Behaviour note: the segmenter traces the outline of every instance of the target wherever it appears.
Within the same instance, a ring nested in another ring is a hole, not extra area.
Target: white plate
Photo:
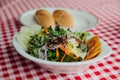
[[[71,9],[63,8],[40,8],[40,9],[44,9],[49,11],[49,12],[53,13],[54,10],[60,9],[65,10],[70,13],[73,17],[74,21],[74,28],[71,30],[76,31],[76,30],[79,31],[85,31],[93,27],[95,27],[98,22],[98,19],[96,17],[89,13],[84,11],[80,11]],[[20,23],[23,25],[28,26],[32,25],[37,24],[35,20],[34,21],[34,16],[35,12],[39,9],[34,9],[35,10],[31,10],[24,13],[20,18]]]

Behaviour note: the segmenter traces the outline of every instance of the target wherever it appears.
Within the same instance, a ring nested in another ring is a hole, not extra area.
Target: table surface
[[[0,79],[3,80],[12,80],[16,79],[17,80],[30,79],[39,80],[37,79],[46,80],[82,80],[80,79],[87,80],[120,80],[120,32],[120,0],[0,0],[0,48]],[[91,64],[87,70],[81,73],[71,74],[62,74],[50,72],[40,68],[38,65],[24,58],[17,53],[12,44],[12,38],[15,33],[19,31],[21,26],[20,27],[19,19],[20,15],[29,10],[31,10],[36,8],[40,8],[43,7],[61,7],[80,10],[86,11],[95,15],[99,20],[99,24],[95,27],[88,31],[92,33],[99,36],[102,39],[110,46],[113,51],[110,56],[107,57],[95,63]]]

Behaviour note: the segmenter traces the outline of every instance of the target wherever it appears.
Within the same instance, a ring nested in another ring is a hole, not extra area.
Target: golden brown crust
[[[35,14],[35,16],[34,17],[37,22],[38,23],[43,27],[48,27],[56,25],[55,24],[55,22],[53,16],[46,10],[38,10]]]
[[[67,12],[64,10],[55,10],[53,13],[53,14],[55,21],[58,25],[70,28],[72,28],[74,24],[72,16]]]

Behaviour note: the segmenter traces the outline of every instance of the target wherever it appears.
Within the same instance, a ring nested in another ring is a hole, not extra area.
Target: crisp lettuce
[[[81,49],[77,47],[80,45],[76,44],[74,43],[76,42],[71,41],[70,43],[70,40],[67,44],[67,47],[73,52],[75,53],[72,53],[76,55],[76,56],[81,53]]]
[[[25,27],[21,27],[20,31],[17,36],[18,37],[16,37],[19,44],[26,50],[27,50],[27,47],[29,43],[30,37],[31,36],[37,33],[41,30],[41,26],[37,25],[33,25],[35,26]]]
[[[73,32],[74,36],[75,35],[79,38],[83,40],[84,38],[90,36],[90,33],[88,32]]]

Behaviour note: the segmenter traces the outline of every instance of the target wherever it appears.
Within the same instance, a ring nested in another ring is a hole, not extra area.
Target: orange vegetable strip
[[[62,63],[64,59],[66,55],[66,54],[73,53],[70,49],[63,46],[60,46],[60,49],[65,52],[62,58],[61,57],[61,61]]]
[[[91,38],[90,41],[96,40],[94,41],[99,41],[99,37],[97,36],[95,36]]]
[[[65,47],[64,46],[60,46],[60,49],[63,51],[65,51]]]
[[[61,62],[63,62],[64,59],[66,55],[66,54],[65,52],[60,61]]]
[[[95,46],[95,45],[89,48],[88,53],[92,52],[101,48],[101,43],[97,43],[99,44]]]
[[[85,60],[88,60],[94,57],[98,54],[99,54],[101,50],[99,50],[97,51],[92,53],[85,58]]]
[[[63,46],[62,46],[59,48],[67,54],[72,53],[73,53],[70,49]]]
[[[101,51],[101,43],[98,37],[99,36],[95,36],[91,38],[88,44],[88,50],[89,48],[88,53],[88,54],[86,58],[84,59],[87,60],[88,60],[94,57],[100,53]]]
[[[89,55],[90,52],[94,50],[94,47],[91,47],[88,51],[87,55]]]
[[[101,49],[102,48],[98,47],[96,48],[90,52],[89,51],[89,55],[90,55],[97,51],[100,51]]]
[[[94,48],[101,47],[101,42],[97,42],[99,43],[95,43],[94,47],[93,45]]]
[[[59,52],[57,47],[56,49],[56,56],[58,59],[59,56]]]

